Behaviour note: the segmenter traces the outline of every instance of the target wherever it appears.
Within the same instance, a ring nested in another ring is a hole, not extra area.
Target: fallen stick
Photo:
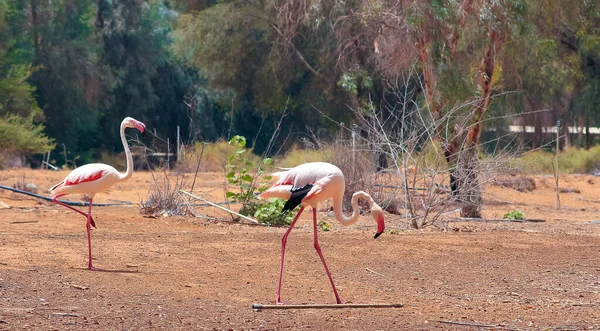
[[[33,220],[31,221],[13,221],[9,223],[12,224],[21,224],[34,223],[38,223],[38,221],[33,221]]]
[[[88,287],[80,285],[75,284],[65,283],[71,287],[82,290],[90,289]]]
[[[214,207],[216,207],[220,209],[240,217],[249,221],[253,223],[258,224],[259,222],[251,218],[244,215],[238,213],[229,209],[216,204],[204,199],[196,196],[186,191],[182,190],[181,191],[181,192],[191,197],[204,202]]]
[[[288,305],[259,304],[253,304],[251,308],[255,310],[268,309],[316,309],[339,308],[401,308],[405,306],[402,304],[380,304],[375,303],[371,304],[292,304]]]
[[[498,329],[509,330],[517,330],[519,329],[512,328],[499,325],[486,324],[478,323],[458,322],[451,321],[447,320],[430,320],[430,321],[447,324],[464,326],[475,327],[490,328],[494,329],[494,328]]]
[[[43,161],[41,162],[52,168],[53,170],[58,171],[59,171],[59,168],[45,161]]]
[[[79,314],[67,313],[53,313],[54,316],[72,317],[77,317],[81,316]]]
[[[378,272],[372,270],[368,268],[365,268],[366,271],[379,275],[385,278],[385,275],[382,274]]]
[[[547,222],[543,219],[496,219],[474,218],[464,218],[460,217],[458,218],[454,218],[448,221],[455,222],[465,222],[469,221],[476,222],[515,222],[519,223],[528,222],[536,222],[534,223],[543,222]]]
[[[32,193],[9,187],[0,184],[0,188],[3,189],[15,192],[16,193],[32,196],[41,199],[48,201],[52,201],[52,199],[51,198]],[[90,202],[75,202],[63,200],[58,200],[61,202],[68,205],[73,206],[88,206]],[[100,207],[107,206],[119,206],[124,205],[124,203],[114,204],[102,204],[94,203],[91,205]],[[134,203],[129,203],[132,204]]]

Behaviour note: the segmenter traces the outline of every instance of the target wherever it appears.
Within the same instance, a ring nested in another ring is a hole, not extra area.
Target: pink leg
[[[281,263],[280,261],[280,272],[278,286],[276,302],[278,304],[282,304],[280,297],[282,282],[283,269],[284,265],[285,247],[287,242],[287,238],[292,229],[299,218],[305,207],[303,206],[302,206],[286,232],[282,238]]]
[[[335,286],[334,282],[327,266],[324,258],[322,254],[321,249],[318,242],[317,221],[317,211],[314,207],[313,209],[313,213],[314,233],[314,247],[316,250],[324,266],[326,272],[328,276],[334,292],[336,298],[337,304],[342,304],[342,302],[339,296]]]
[[[92,222],[91,212],[92,206],[92,200],[94,199],[90,199],[89,204],[86,226],[88,242],[88,250],[89,254],[88,258],[89,258],[88,268],[89,270],[93,270],[92,264],[92,260],[91,239],[91,235],[90,230]]]
[[[87,218],[88,218],[88,214],[85,213],[77,209],[63,203],[57,199],[65,195],[64,194],[62,195],[58,195],[53,198],[53,202],[60,205],[72,210],[76,212],[81,214]],[[96,227],[95,223],[93,219],[93,218],[89,217],[91,224],[95,229]],[[91,203],[92,204],[91,199],[89,204],[91,207]]]

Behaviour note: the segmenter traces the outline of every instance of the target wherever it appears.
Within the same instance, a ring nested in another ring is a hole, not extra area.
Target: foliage
[[[298,147],[295,145],[287,151],[286,154],[276,159],[277,165],[281,167],[294,167],[303,163],[314,162],[320,161],[323,162],[332,162],[333,151],[331,146],[323,146],[317,149],[303,149]]]
[[[525,214],[523,211],[516,209],[515,209],[511,211],[505,214],[504,213],[503,219],[518,220],[522,220],[525,218]]]
[[[325,232],[331,231],[331,225],[328,223],[324,221],[319,221],[317,225],[319,229]]]
[[[272,151],[286,151],[302,139],[330,141],[341,133],[337,123],[357,124],[361,133],[375,117],[359,119],[356,115],[372,104],[380,113],[384,131],[398,132],[406,122],[388,119],[425,104],[445,114],[456,105],[482,97],[485,78],[489,78],[493,95],[510,92],[490,101],[490,110],[482,116],[488,127],[491,115],[503,118],[495,122],[499,131],[510,124],[535,125],[534,138],[524,134],[521,145],[537,147],[544,145],[543,128],[560,119],[567,125],[596,126],[600,123],[600,6],[596,1],[540,0],[458,1],[454,0],[381,2],[365,0],[350,1],[262,0],[258,1],[122,0],[35,1],[0,0],[0,115],[17,115],[39,127],[41,136],[56,140],[58,156],[64,143],[72,158],[87,162],[122,151],[116,127],[124,116],[132,116],[146,123],[161,139],[150,137],[148,141],[166,151],[167,137],[174,146],[178,125],[186,142],[230,140],[232,131],[247,137],[253,153],[262,154],[268,145]],[[302,158],[300,151],[292,151],[280,163],[289,165],[332,156],[315,153]],[[481,62],[488,49],[496,51],[494,67],[486,73]],[[451,138],[454,116],[441,131],[440,148],[452,145],[441,140]],[[416,92],[407,99],[397,91],[408,86]],[[271,133],[278,127],[283,134],[270,144]],[[498,35],[496,48],[490,48],[492,31]],[[464,107],[459,115],[472,112],[472,107]],[[215,170],[222,156],[207,168]],[[505,116],[527,112],[518,118]]]
[[[261,200],[256,206],[256,210],[254,213],[254,217],[262,223],[266,224],[275,225],[289,225],[293,219],[293,213],[289,212],[282,214],[281,210],[282,210],[286,202],[282,199],[271,198],[267,202],[263,203]]]
[[[228,183],[237,189],[234,191],[227,191],[226,196],[232,203],[239,203],[242,205],[239,212],[244,215],[252,215],[256,217],[259,222],[267,224],[288,224],[292,221],[290,213],[281,213],[283,206],[282,201],[268,201],[258,199],[255,194],[256,189],[260,193],[264,192],[268,187],[268,182],[272,177],[264,173],[273,169],[273,161],[269,158],[264,159],[256,165],[247,156],[249,152],[246,148],[246,138],[242,136],[236,135],[229,142],[229,144],[236,146],[237,150],[230,156],[225,167],[226,171],[226,176]]]
[[[600,146],[596,146],[588,150],[581,148],[568,148],[559,153],[558,162],[559,173],[588,173],[600,170]],[[555,153],[541,150],[526,153],[516,160],[518,163],[523,164],[527,167],[536,172],[549,174],[553,172]]]
[[[28,154],[39,153],[44,153],[50,150],[55,146],[52,140],[43,134],[43,126],[35,123],[29,118],[24,118],[14,115],[8,115],[0,118],[0,149],[11,152],[19,152]]]

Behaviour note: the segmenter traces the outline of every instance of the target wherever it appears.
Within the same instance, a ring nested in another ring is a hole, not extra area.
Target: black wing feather
[[[286,202],[282,210],[282,213],[292,210],[301,204],[302,200],[308,193],[312,188],[313,186],[312,184],[308,184],[304,186],[299,188],[293,188],[291,191],[291,197]]]

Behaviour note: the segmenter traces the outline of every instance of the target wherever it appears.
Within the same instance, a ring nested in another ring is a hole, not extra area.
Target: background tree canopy
[[[272,152],[287,148],[299,139],[334,138],[340,127],[333,121],[361,124],[356,115],[371,106],[380,109],[382,113],[398,111],[392,105],[400,98],[389,86],[399,78],[418,89],[417,102],[430,103],[432,113],[444,114],[446,107],[478,96],[489,101],[477,107],[476,119],[523,113],[529,114],[491,122],[499,130],[510,124],[535,126],[535,139],[522,139],[523,146],[536,147],[545,143],[541,127],[553,125],[560,118],[566,125],[595,126],[600,120],[600,6],[595,1],[471,0],[366,1],[304,0],[199,1],[185,0],[0,0],[0,147],[6,151],[33,155],[57,148],[54,156],[66,149],[79,164],[99,159],[102,152],[117,153],[122,149],[117,132],[122,117],[131,116],[143,121],[160,138],[150,142],[165,150],[166,137],[174,145],[178,125],[184,141],[226,139],[236,134],[245,135],[256,153],[263,153],[284,112],[279,135]],[[571,142],[568,135],[566,143],[588,145],[595,143],[590,137]],[[388,122],[388,129],[393,130],[403,123]],[[472,126],[478,135],[486,128]],[[55,161],[60,165],[65,158],[56,156]]]

